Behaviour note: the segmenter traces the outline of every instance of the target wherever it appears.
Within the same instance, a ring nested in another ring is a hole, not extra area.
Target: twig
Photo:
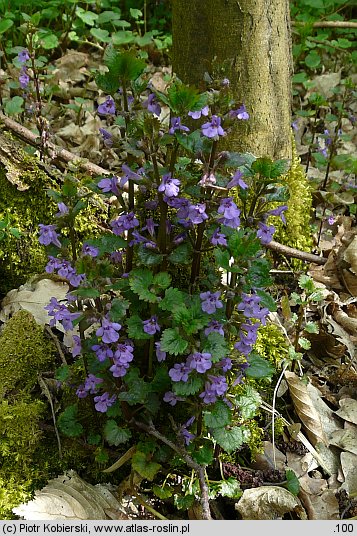
[[[56,145],[51,142],[47,142],[45,148],[48,156],[51,161],[59,160],[66,163],[72,163],[76,165],[82,170],[87,172],[91,175],[113,175],[113,172],[89,161],[84,160],[67,150]],[[25,127],[0,112],[0,120],[5,126],[9,130],[17,137],[26,143],[34,147],[41,149],[41,138]],[[127,191],[127,185],[124,185],[123,189]]]
[[[50,326],[46,325],[45,324],[45,329],[46,333],[48,333],[54,342],[57,348],[59,354],[64,365],[67,365],[67,362],[64,353],[62,349],[59,341],[57,337],[52,331]]]
[[[317,21],[312,24],[313,29],[314,28],[336,28],[341,29],[357,28],[357,22],[349,21]],[[308,25],[308,23],[296,21],[292,21],[292,26],[303,26]]]
[[[207,483],[205,477],[205,470],[203,466],[195,462],[185,450],[160,433],[153,425],[154,424],[147,425],[132,418],[132,423],[138,428],[143,430],[149,434],[155,437],[170,447],[170,448],[181,456],[190,468],[191,467],[196,473],[200,484],[201,495],[202,515],[204,520],[212,520],[211,516],[209,502]]]
[[[302,251],[279,243],[275,241],[271,241],[270,243],[266,244],[266,247],[288,257],[291,257],[303,260],[314,264],[323,265],[327,262],[327,258],[322,257],[314,254]]]
[[[59,434],[56,423],[56,418],[53,403],[51,394],[47,385],[43,378],[39,374],[38,376],[38,380],[41,387],[44,393],[50,404],[53,422],[58,445],[59,455],[60,459],[62,459],[62,451],[61,442]]]

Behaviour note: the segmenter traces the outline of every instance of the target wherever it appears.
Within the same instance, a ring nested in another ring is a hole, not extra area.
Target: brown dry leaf
[[[299,495],[308,515],[308,520],[325,520],[340,519],[339,512],[339,506],[337,498],[332,490],[326,490],[321,493],[321,495],[310,495],[302,490]]]
[[[302,519],[306,519],[306,515],[298,498],[285,489],[277,486],[263,486],[265,487],[255,488],[245,490],[241,498],[235,507],[244,520],[271,520],[282,517],[286,513],[293,511]]]
[[[342,430],[337,430],[332,433],[329,437],[330,444],[338,447],[343,450],[350,452],[357,455],[357,426],[350,425],[354,427],[353,428]]]
[[[341,452],[341,462],[342,470],[344,478],[344,482],[341,487],[341,489],[345,489],[350,495],[353,493],[357,493],[357,455],[349,452]]]
[[[343,283],[352,296],[357,296],[357,236],[354,236],[352,240],[344,251],[342,255],[337,263]]]
[[[344,398],[339,401],[340,409],[335,412],[338,416],[348,421],[357,425],[357,400],[350,398]]]
[[[313,405],[306,386],[295,373],[289,371],[285,371],[285,378],[289,386],[289,389],[295,410],[305,428],[306,428],[307,434],[310,440],[314,446],[318,443],[328,444],[324,433],[319,415]]]

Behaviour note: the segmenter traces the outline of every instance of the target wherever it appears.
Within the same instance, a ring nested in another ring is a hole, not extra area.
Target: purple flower
[[[205,335],[207,336],[211,333],[215,332],[220,334],[220,335],[224,336],[223,325],[219,322],[216,320],[212,320],[208,325],[204,332]]]
[[[61,247],[61,244],[58,239],[58,234],[56,233],[56,229],[57,229],[56,225],[49,225],[39,224],[40,231],[39,242],[40,244],[48,246],[51,243],[58,247]]]
[[[325,138],[325,142],[326,146],[328,146],[332,144],[332,140],[330,132],[328,129],[325,129],[324,132]]]
[[[99,253],[99,249],[90,245],[85,243],[82,248],[82,253],[84,256],[97,257]]]
[[[156,357],[159,363],[165,360],[167,356],[166,352],[162,351],[160,342],[155,342],[155,345]]]
[[[19,63],[23,64],[30,60],[30,56],[28,50],[26,49],[24,49],[18,53],[18,59]]]
[[[261,299],[257,294],[248,295],[242,292],[242,301],[237,305],[237,309],[242,312],[246,318],[255,318],[261,321],[264,326],[265,324],[265,319],[269,312],[267,308],[261,308],[259,304]],[[252,327],[249,329],[257,329]]]
[[[211,382],[210,390],[216,394],[214,395],[220,396],[224,395],[227,391],[228,387],[225,376],[218,376],[208,375],[208,377]],[[206,387],[207,389],[207,385],[206,383]]]
[[[200,116],[208,116],[209,112],[209,108],[210,107],[206,106],[202,108],[202,109],[198,111],[188,112],[188,116],[192,117],[194,119],[198,119],[202,117]]]
[[[188,428],[192,425],[195,420],[195,417],[191,417],[186,423],[182,425],[180,429],[180,433],[184,440],[186,445],[190,445],[189,444],[196,436],[188,431],[187,428]]]
[[[267,225],[259,221],[258,226],[259,228],[256,234],[257,236],[260,240],[262,244],[268,244],[271,242],[273,235],[275,231],[275,227]]]
[[[90,348],[96,353],[98,360],[98,361],[102,362],[106,360],[108,358],[112,358],[114,354],[113,355],[113,351],[110,347],[103,343],[95,345],[94,345]]]
[[[115,351],[114,356],[114,360],[116,364],[123,366],[125,366],[132,361],[134,357],[133,354],[134,349],[132,345],[128,343],[119,343]]]
[[[114,193],[115,195],[119,195],[120,193],[118,187],[118,177],[114,176],[110,178],[104,178],[99,181],[98,186],[103,192],[104,193]]]
[[[119,263],[122,261],[123,257],[123,252],[118,250],[111,253],[110,257],[111,261],[115,263]]]
[[[208,292],[200,293],[200,297],[202,301],[201,306],[203,311],[209,314],[212,314],[216,312],[216,309],[223,308],[223,303],[219,300],[221,293],[218,291],[214,293],[207,291]]]
[[[231,180],[227,185],[228,190],[229,189],[233,187],[238,186],[244,190],[248,188],[248,186],[242,178],[243,177],[243,173],[239,170],[237,170],[235,174],[233,176]]]
[[[229,358],[225,357],[217,363],[216,362],[216,366],[221,368],[223,372],[226,372],[232,368],[232,360]]]
[[[61,265],[61,260],[56,258],[52,256],[48,256],[49,260],[45,268],[45,271],[48,273],[52,273],[57,270],[58,270]]]
[[[205,385],[205,390],[198,397],[202,398],[204,403],[207,404],[212,404],[216,402],[217,398],[215,391],[212,388],[211,384],[207,381]]]
[[[226,134],[222,127],[221,126],[221,119],[218,115],[213,115],[211,121],[204,124],[201,127],[203,135],[209,138],[218,138],[219,136],[223,136]]]
[[[85,388],[84,385],[81,385],[77,388],[76,393],[77,397],[80,398],[84,398],[88,396],[88,392]]]
[[[216,184],[216,177],[213,172],[208,173],[210,174],[206,173],[204,174],[198,184],[203,187],[208,187]]]
[[[210,353],[201,353],[197,352],[188,356],[187,361],[187,365],[190,369],[195,370],[199,373],[204,373],[212,367],[212,363],[211,359],[212,357]]]
[[[103,128],[99,128],[99,131],[102,137],[104,145],[108,148],[112,147],[113,143],[113,136],[110,132]]]
[[[147,108],[147,110],[155,115],[160,116],[161,110],[160,104],[158,103],[156,99],[156,95],[154,93],[150,93],[147,99],[142,104],[143,107]]]
[[[94,397],[95,407],[95,408],[98,412],[105,413],[109,407],[110,407],[114,404],[116,400],[116,396],[114,395],[110,397],[108,392],[105,392],[103,395]]]
[[[179,194],[179,189],[180,181],[177,179],[172,178],[171,174],[165,174],[167,175],[163,175],[161,184],[159,185],[158,190],[159,192],[163,192],[165,196],[171,198],[171,197],[175,197]]]
[[[333,225],[334,224],[336,220],[334,216],[332,215],[328,217],[328,221],[327,219],[329,225]]]
[[[24,67],[21,69],[21,73],[19,77],[19,81],[21,88],[25,89],[28,85],[30,81],[30,78],[28,74],[27,73],[27,69],[28,68]]]
[[[189,373],[191,369],[184,363],[177,364],[177,362],[172,369],[169,370],[169,375],[172,381],[177,382],[181,381],[186,382],[187,382]]]
[[[55,213],[55,217],[60,217],[68,214],[69,213],[69,209],[67,205],[65,203],[61,202],[57,204],[59,211],[56,215]]]
[[[233,110],[229,112],[229,116],[232,118],[234,118],[234,117],[240,120],[247,120],[250,118],[249,113],[248,113],[244,104],[242,104],[237,110]]]
[[[94,394],[97,390],[99,384],[103,383],[103,379],[99,378],[92,374],[89,374],[87,378],[85,380],[84,386],[85,390],[89,392],[90,394]]]
[[[122,168],[123,175],[120,180],[119,185],[121,188],[129,181],[127,180],[132,180],[138,182],[142,181],[144,174],[145,176],[145,171],[142,167],[137,170],[137,172],[133,171],[130,167],[123,163]]]
[[[217,228],[212,235],[210,240],[212,244],[216,246],[219,245],[223,246],[227,246],[227,242],[226,237],[224,234],[219,231],[219,228]]]
[[[173,135],[177,130],[182,131],[188,132],[190,129],[187,127],[181,124],[181,118],[179,117],[173,117],[171,120],[171,127],[169,130],[169,134]]]
[[[257,337],[257,331],[259,327],[259,323],[253,324],[243,324],[239,327],[241,328],[239,334],[240,338],[239,342],[235,343],[234,348],[243,354],[243,355],[248,356],[252,350],[252,346],[255,344]],[[259,310],[258,317],[260,314]]]
[[[206,207],[207,206],[203,203],[196,203],[198,204],[188,206],[188,211],[187,218],[191,224],[199,224],[208,219],[208,217],[205,211]],[[179,214],[178,215],[180,218]]]
[[[114,234],[119,235],[123,234],[126,231],[135,227],[139,226],[139,222],[134,213],[135,212],[129,212],[131,213],[121,215],[120,217],[110,223]]]
[[[68,309],[66,305],[59,303],[56,298],[52,297],[49,304],[43,308],[48,311],[48,315],[53,317],[50,321],[50,326],[53,327],[55,326],[56,322],[60,322],[63,326],[66,331],[73,330],[73,320],[77,319],[80,315],[80,312],[75,313],[71,313]]]
[[[143,328],[144,332],[150,335],[154,335],[155,333],[160,331],[161,329],[158,323],[157,322],[157,316],[153,315],[150,319],[143,321]]]
[[[286,220],[284,214],[282,213],[288,209],[288,207],[287,205],[283,205],[267,212],[267,216],[280,216],[283,223],[286,224]]]
[[[73,335],[73,338],[74,344],[71,351],[73,357],[76,357],[81,354],[82,349],[81,344],[81,340],[79,336],[75,335]]]
[[[294,120],[291,125],[293,129],[293,130],[297,132],[299,130],[298,121],[299,120]]]
[[[230,220],[234,219],[239,218],[240,214],[240,210],[237,207],[237,206],[231,197],[227,197],[229,198],[221,199],[219,209],[218,207],[218,212],[219,214],[223,214],[223,216],[226,220]]]
[[[182,401],[184,400],[183,398],[176,395],[171,391],[167,391],[169,392],[166,392],[163,398],[164,401],[168,403],[172,406],[175,406],[178,401]]]
[[[124,364],[122,364],[114,363],[109,369],[112,373],[113,377],[124,377],[128,371],[129,365],[128,363]]]
[[[142,230],[143,231],[147,230],[149,233],[151,237],[155,237],[155,227],[159,226],[158,225],[158,224],[154,222],[153,218],[148,218],[146,221],[146,226],[143,227]]]
[[[103,115],[114,115],[116,111],[115,103],[112,97],[111,96],[107,96],[105,102],[99,105],[97,110],[98,114]]]
[[[121,328],[121,325],[119,323],[111,322],[108,318],[104,317],[101,322],[101,327],[97,329],[96,334],[98,337],[102,337],[102,342],[106,343],[110,343],[117,342],[119,338],[118,332]]]

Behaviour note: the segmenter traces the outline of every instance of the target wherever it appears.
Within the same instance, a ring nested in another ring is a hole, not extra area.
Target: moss
[[[272,363],[277,368],[279,367],[283,359],[285,359],[287,354],[287,341],[279,327],[274,324],[270,323],[265,326],[261,326],[258,331],[258,336],[254,348],[257,353]]]
[[[37,373],[41,372],[53,363],[55,352],[55,348],[52,342],[45,338],[42,327],[38,326],[30,313],[23,310],[18,312],[6,323],[0,336],[0,399],[8,393],[21,392],[30,392],[37,381]]]

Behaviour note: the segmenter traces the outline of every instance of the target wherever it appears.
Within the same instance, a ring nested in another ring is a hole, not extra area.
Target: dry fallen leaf
[[[351,429],[341,430],[337,430],[332,433],[329,437],[330,444],[338,447],[343,450],[350,452],[357,455],[357,426],[355,426]]]
[[[341,489],[345,489],[350,496],[353,493],[357,493],[357,455],[349,452],[341,452],[341,463],[344,480],[343,484],[341,485]]]
[[[357,400],[350,398],[344,398],[339,401],[340,409],[334,413],[344,419],[357,425]]]
[[[306,514],[300,503],[299,499],[284,488],[273,486],[264,486],[262,487],[249,489],[245,490],[241,498],[235,507],[244,520],[271,520],[282,517],[286,513],[293,511],[302,519],[306,519]]]

